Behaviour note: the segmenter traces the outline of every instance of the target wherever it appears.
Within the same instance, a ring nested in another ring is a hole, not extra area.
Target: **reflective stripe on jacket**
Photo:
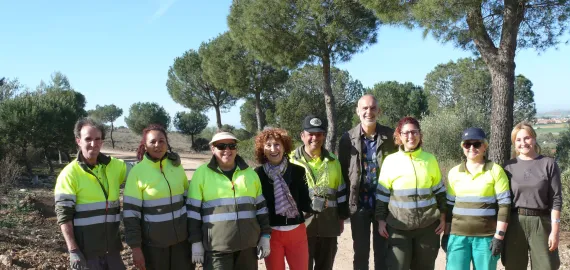
[[[314,219],[307,228],[307,235],[311,237],[315,236],[326,237],[336,237],[340,235],[340,229],[339,220],[343,220],[348,218],[348,204],[346,190],[346,185],[343,179],[339,161],[333,154],[329,153],[326,149],[322,149],[320,158],[308,161],[305,157],[304,151],[304,146],[299,146],[290,156],[290,162],[301,166],[305,168],[308,187],[311,200],[317,193],[327,198],[326,209],[320,213],[315,215]]]
[[[491,161],[487,161],[480,172],[473,175],[466,168],[465,163],[456,166],[449,171],[448,178],[447,200],[448,208],[446,220],[452,223],[451,230],[451,234],[470,236],[490,236],[495,233],[497,221],[507,222],[511,203],[509,184],[507,176],[500,166]]]
[[[98,164],[91,168],[83,161],[82,154],[78,152],[78,158],[70,163],[62,170],[57,179],[54,191],[55,203],[55,209],[59,226],[60,225],[72,220],[74,231],[75,241],[86,257],[91,258],[113,251],[122,250],[122,246],[119,231],[120,216],[119,187],[124,181],[127,174],[127,167],[124,161],[100,154],[97,159]]]
[[[249,248],[256,247],[261,234],[270,234],[271,230],[266,202],[262,194],[262,187],[257,173],[247,165],[241,157],[235,156],[236,168],[231,180],[227,178],[219,168],[214,155],[209,163],[200,166],[193,175],[190,184],[187,202],[190,243],[202,242],[206,251],[233,252]]]
[[[410,230],[424,228],[439,220],[440,213],[446,213],[446,190],[441,179],[441,175],[437,161],[433,155],[424,151],[420,148],[410,152],[404,152],[400,146],[400,151],[387,156],[380,172],[376,195],[377,204],[376,209],[376,220],[386,220],[387,224],[399,230]]]
[[[188,179],[182,166],[174,166],[167,157],[159,161],[153,161],[145,154],[143,160],[133,167],[126,182],[124,192],[124,219],[126,243],[131,247],[140,247],[142,243],[149,246],[162,248],[174,245],[182,241],[186,241],[188,237],[187,224],[187,215],[185,203],[188,186]]]

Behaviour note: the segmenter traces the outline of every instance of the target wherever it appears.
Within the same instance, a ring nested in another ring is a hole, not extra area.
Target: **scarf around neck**
[[[262,165],[265,172],[274,183],[275,209],[276,214],[284,216],[288,218],[296,218],[299,214],[296,204],[291,194],[288,186],[283,177],[284,174],[287,168],[288,162],[287,158],[283,158],[282,162],[278,165],[273,165],[268,162]]]

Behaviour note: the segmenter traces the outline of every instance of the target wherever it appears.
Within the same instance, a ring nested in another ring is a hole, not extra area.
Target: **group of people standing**
[[[152,124],[144,130],[137,154],[138,163],[134,165],[100,153],[105,132],[102,126],[90,119],[82,119],[75,125],[75,137],[80,150],[76,159],[64,168],[57,180],[55,195],[57,217],[69,251],[71,267],[75,269],[126,269],[120,255],[122,244],[120,236],[120,185],[124,184],[122,217],[126,244],[131,248],[134,265],[139,269],[194,269],[195,264],[202,264],[205,269],[257,269],[258,259],[264,259],[268,270],[285,270],[285,261],[292,270],[333,269],[338,237],[343,232],[345,220],[350,219],[354,252],[353,269],[369,269],[370,239],[372,234],[374,269],[434,269],[440,246],[447,254],[447,270],[478,269],[495,269],[500,256],[506,269],[526,269],[530,252],[532,269],[558,269],[560,262],[557,251],[562,200],[559,169],[553,159],[541,155],[534,130],[525,123],[517,124],[512,133],[512,140],[517,156],[502,167],[485,158],[488,143],[484,131],[478,128],[467,128],[460,136],[465,160],[450,170],[447,181],[443,180],[436,157],[422,150],[422,133],[419,121],[411,117],[401,119],[394,130],[376,123],[380,110],[373,95],[364,95],[358,102],[356,112],[361,122],[343,135],[339,143],[338,156],[324,149],[327,127],[325,119],[310,114],[302,122],[301,145],[295,149],[292,137],[282,128],[266,128],[256,136],[254,153],[258,168],[251,168],[238,153],[238,139],[230,132],[218,132],[210,141],[212,156],[209,162],[198,167],[189,182],[178,155],[170,150],[166,129]]]

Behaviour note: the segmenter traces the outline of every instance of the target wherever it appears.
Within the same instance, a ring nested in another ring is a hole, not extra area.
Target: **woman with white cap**
[[[192,245],[192,262],[197,263],[202,263],[205,269],[257,269],[257,258],[266,258],[270,252],[270,236],[271,230],[268,213],[259,178],[255,171],[237,154],[237,138],[229,132],[219,132],[213,136],[210,146],[213,155],[210,162],[197,168],[190,183],[187,202],[188,216],[189,240]]]

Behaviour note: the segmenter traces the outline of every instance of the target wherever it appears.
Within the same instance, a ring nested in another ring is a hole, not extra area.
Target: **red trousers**
[[[290,269],[293,270],[307,270],[308,268],[309,253],[308,248],[308,243],[305,224],[303,223],[296,228],[290,231],[283,231],[273,230],[271,234],[270,246],[271,250],[270,255],[265,259],[265,263],[268,270],[285,270],[285,259],[286,259]]]

